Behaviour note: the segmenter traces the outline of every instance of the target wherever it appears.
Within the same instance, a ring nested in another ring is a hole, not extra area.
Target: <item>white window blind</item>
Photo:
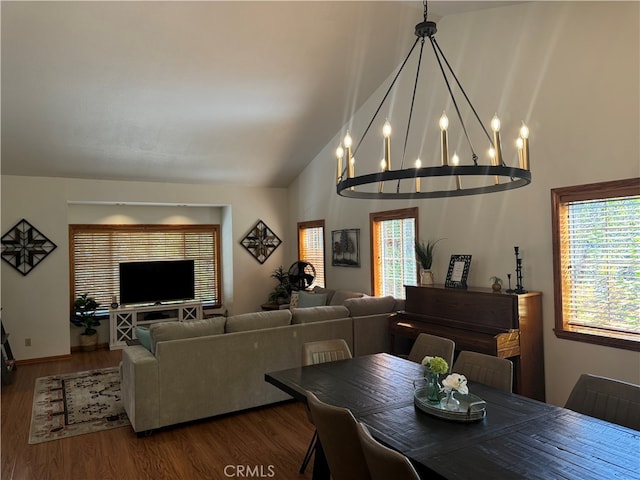
[[[630,333],[640,333],[640,196],[569,202],[565,204],[565,213],[562,217],[560,230],[564,319],[571,325],[597,328]]]
[[[119,263],[124,262],[163,260],[194,260],[195,274],[195,300],[220,305],[219,244],[219,227],[215,225],[182,226],[170,225],[70,225],[71,290],[71,298],[86,292],[92,296],[104,307],[110,304],[113,296],[119,298]]]
[[[298,224],[299,259],[310,263],[314,266],[316,273],[315,285],[325,288],[325,284],[324,235],[324,221],[315,221],[313,222],[302,222]]]
[[[406,218],[374,219],[372,227],[373,243],[373,272],[374,295],[384,296],[391,295],[397,298],[405,298],[405,285],[415,285],[417,281],[417,267],[415,257],[416,219],[412,217]]]

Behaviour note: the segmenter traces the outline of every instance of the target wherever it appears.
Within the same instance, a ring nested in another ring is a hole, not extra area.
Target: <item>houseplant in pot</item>
[[[422,285],[434,285],[434,278],[431,270],[434,256],[434,251],[435,245],[442,239],[439,239],[433,242],[429,241],[425,242],[415,241],[415,253],[417,262],[419,263],[421,268],[420,283]]]
[[[269,295],[268,299],[269,303],[281,305],[289,302],[292,290],[291,284],[289,281],[288,272],[284,272],[283,267],[281,266],[271,274],[271,277],[277,280],[278,282],[273,291]]]
[[[88,293],[84,293],[76,298],[74,302],[74,312],[71,321],[74,325],[84,328],[84,332],[80,334],[80,344],[83,351],[90,351],[95,350],[98,340],[98,331],[94,328],[100,325],[100,320],[96,318],[96,311],[100,305]]]

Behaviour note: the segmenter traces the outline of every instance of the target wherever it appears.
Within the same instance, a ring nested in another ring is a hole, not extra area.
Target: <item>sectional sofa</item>
[[[389,351],[388,318],[390,314],[403,308],[403,302],[390,297],[375,297],[363,296],[359,298],[346,298],[342,305],[326,305],[313,307],[250,313],[228,317],[219,317],[187,322],[164,322],[150,325],[147,345],[132,345],[123,349],[121,366],[122,392],[124,407],[135,431],[141,433],[167,426],[274,403],[289,399],[286,394],[264,381],[264,373],[300,366],[301,360],[301,346],[306,342],[336,338],[344,338],[355,356]]]

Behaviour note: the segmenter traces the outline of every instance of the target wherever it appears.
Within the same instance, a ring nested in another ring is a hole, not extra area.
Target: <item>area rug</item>
[[[119,368],[109,368],[36,378],[29,440],[29,444],[33,444],[130,425],[121,400]]]

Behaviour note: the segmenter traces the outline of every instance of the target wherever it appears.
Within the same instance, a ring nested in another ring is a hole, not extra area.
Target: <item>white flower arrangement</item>
[[[457,373],[452,373],[445,378],[442,382],[443,390],[448,393],[455,390],[464,395],[468,394],[469,390],[468,391],[467,380],[465,376]]]

